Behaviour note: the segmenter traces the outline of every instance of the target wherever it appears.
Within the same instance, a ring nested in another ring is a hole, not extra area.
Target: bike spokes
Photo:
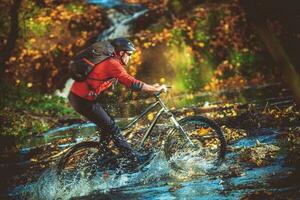
[[[170,160],[171,166],[175,166],[179,169],[178,163],[184,163],[193,159],[198,160],[217,161],[223,154],[224,142],[222,133],[218,127],[213,123],[210,120],[206,119],[208,121],[206,124],[202,117],[198,119],[185,121],[185,122],[180,124],[184,132],[177,129],[173,129],[166,143],[165,148],[166,157]]]
[[[90,148],[86,148],[88,149],[81,149],[75,153],[67,159],[64,165],[63,171],[62,171],[65,175],[70,176],[85,177],[89,177],[93,176],[96,171],[98,161],[99,153],[98,149]]]

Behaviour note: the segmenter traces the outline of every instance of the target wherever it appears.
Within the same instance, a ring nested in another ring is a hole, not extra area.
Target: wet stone
[[[169,189],[170,192],[174,192],[179,189],[183,187],[181,184],[177,184],[175,185],[170,188]]]
[[[260,143],[258,142],[256,146],[248,148],[245,148],[240,151],[240,160],[247,163],[251,164],[257,167],[261,167],[269,165],[270,163],[274,161],[277,156],[280,149],[278,146],[270,144],[266,144]]]

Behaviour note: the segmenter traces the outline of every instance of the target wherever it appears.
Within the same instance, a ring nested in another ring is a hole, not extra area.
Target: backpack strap
[[[96,92],[99,88],[101,85],[101,84],[96,88],[95,88],[90,84],[89,84],[87,80],[92,80],[102,82],[109,81],[113,82],[113,88],[114,86],[118,81],[119,80],[115,78],[111,78],[105,79],[104,80],[90,77],[89,76],[88,74],[87,77],[84,82],[86,83],[89,90],[90,90],[88,94],[84,96],[86,97],[90,95],[93,96],[94,99],[96,99],[98,95],[97,96]],[[93,69],[95,68],[97,64],[96,64],[92,62],[86,58],[82,58],[82,60],[83,60],[88,64],[93,67]],[[90,73],[92,71],[91,69]]]
[[[86,58],[82,58],[82,60],[83,60],[88,64],[93,67],[93,70],[95,68],[98,63],[96,63],[96,64],[92,62]],[[112,78],[109,78],[104,80],[100,79],[92,78],[88,76],[87,76],[86,80],[89,80],[87,79],[92,80],[103,82],[104,82],[110,79]],[[91,69],[90,73],[92,71]],[[108,56],[107,58],[109,58]]]
[[[97,96],[96,92],[97,88],[96,89],[90,84],[89,84],[87,80],[89,79],[90,80],[94,80],[98,81],[103,82],[103,80],[89,77],[88,75],[84,82],[86,83],[89,90],[89,92],[84,96],[86,97],[91,95],[95,99]],[[82,58],[82,60],[88,64],[93,67],[93,69],[95,68],[96,64],[95,64],[86,58]]]
[[[82,60],[86,61],[85,62],[93,67],[95,67],[95,64],[86,58],[82,58]]]
[[[82,58],[82,60],[83,60],[88,64],[94,68],[89,72],[91,72],[96,66],[96,64],[95,64],[86,58]],[[86,83],[87,81],[86,82],[87,79],[99,81],[101,82],[104,82],[105,80],[98,79],[94,78],[92,78],[87,75],[87,77],[85,81]]]
[[[96,93],[96,89],[91,86],[86,80],[85,83],[86,83],[89,90],[89,92],[83,97],[93,96],[93,99],[96,99],[97,95]]]
[[[93,99],[96,99],[98,95],[96,92],[101,86],[101,84],[98,84],[100,85],[96,88],[95,88],[90,84],[86,81],[84,82],[86,83],[89,90],[90,90],[85,96],[85,97],[89,96],[93,96]],[[112,84],[113,89],[116,84],[117,84],[118,80],[117,78],[107,78],[109,79],[101,80],[101,82],[109,81],[112,82],[113,86]],[[99,81],[99,79],[93,79],[91,80],[95,80]]]

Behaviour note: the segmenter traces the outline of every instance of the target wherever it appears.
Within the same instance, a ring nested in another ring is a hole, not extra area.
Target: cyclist
[[[120,128],[117,125],[107,111],[104,110],[100,102],[96,101],[95,97],[102,94],[100,93],[109,88],[116,80],[122,84],[135,91],[150,92],[150,93],[162,91],[166,91],[167,90],[166,86],[157,84],[151,85],[136,79],[128,74],[125,69],[130,59],[132,54],[135,50],[133,43],[129,40],[125,38],[118,38],[111,41],[111,43],[115,50],[114,56],[107,59],[95,66],[89,75],[89,79],[83,82],[74,82],[72,86],[68,97],[71,105],[76,111],[91,121],[95,123],[100,130],[100,146],[104,151],[108,151],[108,144],[111,139],[120,152],[132,158],[139,163],[143,163],[151,158],[151,153],[146,154],[142,154],[133,149],[131,146],[121,134]],[[105,81],[98,81],[100,80],[107,80]]]

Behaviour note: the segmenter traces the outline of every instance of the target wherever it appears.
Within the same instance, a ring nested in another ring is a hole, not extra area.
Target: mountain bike
[[[146,130],[137,147],[141,151],[144,147],[146,141],[153,132],[153,129],[162,116],[170,122],[167,129],[161,137],[162,141],[159,150],[163,151],[170,167],[174,170],[179,171],[186,170],[179,164],[186,159],[194,157],[204,157],[216,163],[221,162],[225,156],[226,143],[224,135],[219,126],[212,120],[202,116],[190,116],[177,120],[173,113],[170,111],[160,97],[161,92],[154,94],[155,101],[148,106],[143,112],[134,118],[126,125],[121,128],[122,132],[131,128],[140,120],[149,113],[158,107],[161,107]],[[117,149],[112,149],[108,151],[105,151],[100,147],[101,141],[83,141],[70,148],[60,159],[57,166],[57,175],[74,173],[76,171],[80,174],[90,175],[91,176],[98,170],[102,171],[114,169],[128,169],[133,170],[141,169],[145,166],[132,166],[134,162],[126,160],[123,155],[119,153]],[[109,147],[114,144],[108,144]]]

